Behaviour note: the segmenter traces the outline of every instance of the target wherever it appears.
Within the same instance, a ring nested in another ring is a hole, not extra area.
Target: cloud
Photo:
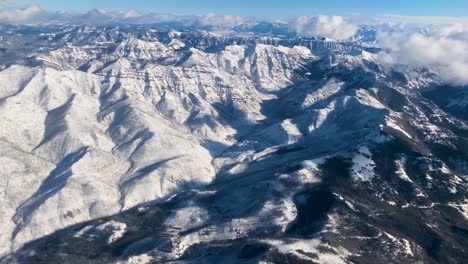
[[[241,24],[245,22],[243,18],[239,16],[229,15],[217,15],[213,13],[208,14],[203,16],[200,16],[192,17],[187,23],[194,26],[203,26],[201,27],[211,26],[217,28],[232,28]]]
[[[94,9],[84,13],[70,13],[61,11],[55,12],[48,12],[36,5],[31,5],[19,8],[5,6],[0,8],[0,22],[10,24],[25,24],[29,25],[42,24],[67,24],[102,25],[115,23],[136,24],[147,24],[168,21],[177,21],[179,18],[175,16],[168,15],[148,14],[141,14],[133,10],[130,10],[125,12],[117,11],[113,12],[102,10]],[[7,0],[0,0],[1,1],[9,1]]]
[[[38,22],[42,20],[46,17],[46,12],[36,5],[31,5],[21,8],[13,8],[7,7],[0,9],[0,22],[6,23],[21,24],[25,24],[34,23]],[[7,2],[3,1],[2,3]]]
[[[406,65],[418,67],[431,67],[437,71],[442,81],[456,85],[468,85],[468,27],[461,24],[457,24],[452,26],[439,29],[428,34],[417,32],[410,32],[403,30],[390,32],[382,31],[378,32],[377,37],[378,45],[387,51],[380,56],[381,62],[391,65]]]
[[[397,23],[402,23],[422,25],[433,25],[450,26],[454,24],[468,24],[468,17],[453,17],[431,16],[405,16],[389,14],[379,18],[379,20],[388,22]]]
[[[28,6],[19,8],[7,6],[0,7],[0,22],[12,24],[46,24],[65,23],[95,25],[100,25],[117,23],[134,24],[168,23],[172,22],[176,22],[186,26],[203,27],[210,27],[218,29],[229,29],[244,23],[244,18],[232,15],[217,15],[212,13],[201,16],[178,16],[163,14],[147,13],[143,14],[134,10],[124,11],[110,11],[94,9],[84,13],[50,12],[46,11],[35,5]],[[11,0],[0,0],[0,4],[5,3]]]
[[[355,35],[358,29],[356,25],[346,22],[343,17],[337,16],[321,16],[315,17],[301,16],[292,22],[292,27],[294,31],[301,35],[311,35],[327,37],[337,39],[346,39],[351,37]]]

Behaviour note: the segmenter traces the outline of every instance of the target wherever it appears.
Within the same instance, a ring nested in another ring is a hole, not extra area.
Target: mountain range
[[[346,40],[299,36],[280,23],[241,24],[226,35],[208,28],[197,29],[167,25],[59,25],[25,26],[1,25],[0,30],[0,251],[0,263],[396,263],[461,263],[468,258],[468,184],[468,87],[442,83],[432,67],[390,66],[381,63],[380,56],[386,51],[375,44],[376,28],[362,26],[353,38]]]

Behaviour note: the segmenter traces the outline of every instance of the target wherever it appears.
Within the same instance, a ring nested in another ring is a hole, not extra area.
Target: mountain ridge
[[[467,120],[461,115],[452,115],[446,101],[433,99],[441,84],[432,78],[432,72],[414,68],[395,70],[378,64],[379,49],[357,43],[316,38],[229,37],[198,31],[180,32],[172,30],[159,31],[147,26],[117,27],[60,26],[56,27],[24,27],[19,36],[2,30],[3,66],[0,89],[1,135],[3,172],[1,176],[4,234],[0,239],[4,245],[2,262],[19,261],[86,261],[91,263],[122,261],[220,261],[223,254],[230,261],[250,263],[258,261],[367,262],[373,259],[383,263],[390,260],[456,263],[466,257],[464,232],[468,229],[466,220]],[[98,246],[94,251],[85,246],[90,240]],[[19,44],[25,40],[34,43],[31,47]]]

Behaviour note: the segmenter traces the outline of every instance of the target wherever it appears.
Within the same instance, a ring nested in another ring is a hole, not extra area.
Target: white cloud
[[[188,23],[191,25],[198,26],[211,26],[219,28],[232,28],[241,24],[245,21],[244,20],[243,18],[239,16],[229,15],[218,15],[211,13],[206,15],[193,17]]]
[[[31,25],[38,24],[44,24],[71,23],[76,24],[99,25],[113,23],[146,24],[167,21],[177,21],[179,18],[175,16],[168,15],[146,14],[141,14],[133,10],[131,10],[124,12],[113,12],[102,10],[94,9],[84,13],[70,13],[61,11],[57,12],[49,12],[42,9],[36,5],[30,5],[28,6],[19,8],[6,6],[0,8],[0,22],[12,24],[27,24]],[[1,1],[9,1],[7,0],[0,0]]]
[[[346,39],[351,37],[355,35],[358,29],[356,25],[346,22],[343,17],[337,16],[321,16],[315,17],[301,16],[296,19],[292,24],[293,29],[300,35],[311,35],[322,36],[337,39]]]
[[[7,7],[0,9],[0,22],[18,24],[24,24],[35,23],[43,19],[46,12],[36,5],[31,5],[21,8],[13,8]],[[2,1],[5,2],[7,1]]]
[[[378,20],[395,23],[405,23],[421,25],[434,25],[449,26],[455,24],[468,24],[468,17],[453,17],[431,16],[408,16],[394,15],[388,14],[390,15],[385,15]]]
[[[407,65],[419,67],[431,67],[437,71],[441,80],[456,85],[464,85],[468,84],[468,27],[460,24],[449,26],[433,31],[429,35],[417,32],[410,33],[410,32],[403,30],[391,32],[378,32],[377,39],[379,46],[387,50],[381,54],[380,58],[383,63],[394,65]]]
[[[187,16],[183,17],[179,16],[159,14],[149,13],[142,14],[134,10],[130,10],[125,12],[121,11],[110,11],[94,9],[84,13],[50,12],[46,11],[35,5],[30,5],[25,7],[19,8],[7,6],[0,7],[0,22],[15,24],[44,24],[63,23],[84,24],[99,25],[113,23],[144,24],[163,22],[180,22],[187,26],[205,27],[209,26],[220,29],[226,29],[235,27],[245,22],[243,17],[231,15],[217,15],[212,13],[202,16]],[[10,0],[0,0],[0,5],[7,2]]]

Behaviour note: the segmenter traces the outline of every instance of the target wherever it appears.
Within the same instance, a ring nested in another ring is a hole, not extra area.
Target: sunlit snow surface
[[[8,42],[1,43],[0,106],[0,247],[1,263],[46,262],[149,263],[153,262],[246,263],[307,262],[340,263],[377,261],[411,263],[435,261],[453,263],[466,258],[467,202],[467,120],[452,111],[467,111],[464,99],[450,98],[440,101],[430,99],[428,83],[436,87],[441,84],[431,80],[431,72],[407,67],[392,69],[378,64],[379,50],[351,42],[316,38],[228,36],[202,31],[181,31],[157,29],[147,26],[95,27],[85,26],[16,27],[1,26],[0,35]]]

